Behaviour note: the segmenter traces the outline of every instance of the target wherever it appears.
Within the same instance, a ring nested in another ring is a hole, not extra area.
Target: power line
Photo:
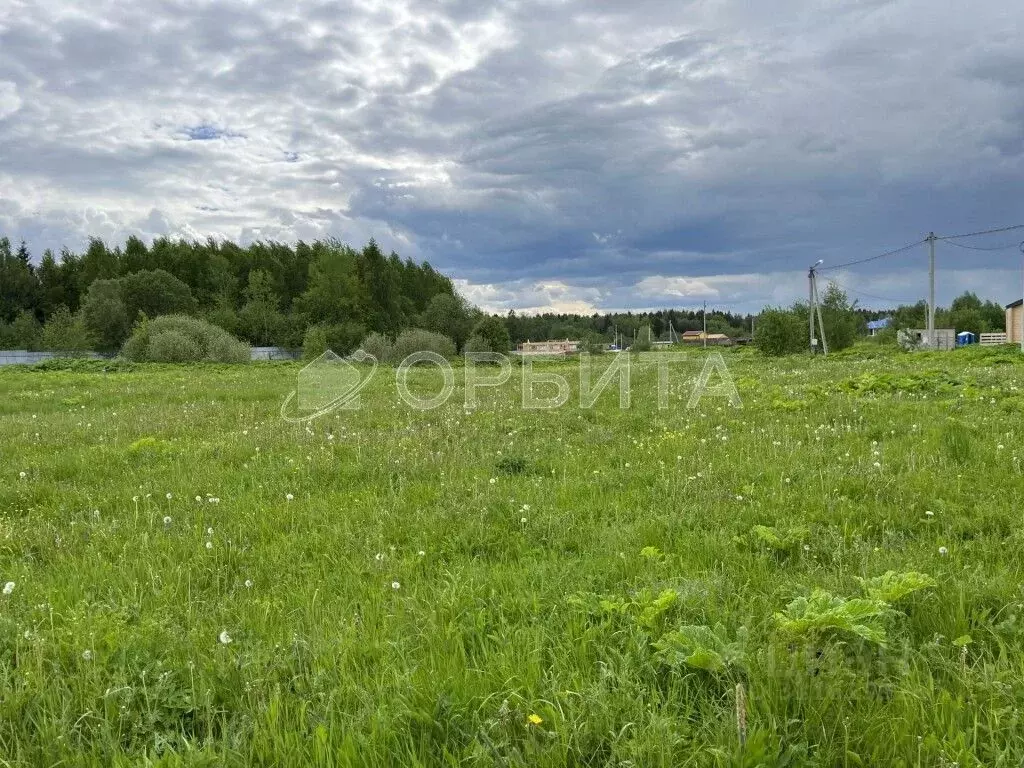
[[[848,293],[852,293],[864,297],[896,303],[915,303],[921,299],[901,298],[876,295],[855,289],[849,288],[832,279],[828,281]]]
[[[855,265],[862,264],[898,254],[909,250],[925,243],[928,239],[924,239],[904,246],[875,256],[834,265],[819,267],[817,271],[833,270]]]
[[[963,234],[939,237],[940,240],[951,240],[998,233],[1020,229],[1024,229],[1024,224],[1019,224],[1000,228],[981,231]]]
[[[973,246],[956,242],[947,238],[939,238],[956,247],[978,251],[997,251],[1015,249],[1019,246],[1016,243],[991,247],[985,247]]]

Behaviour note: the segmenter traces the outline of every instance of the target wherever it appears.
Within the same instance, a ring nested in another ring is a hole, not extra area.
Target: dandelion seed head
[[[227,630],[222,630],[218,637],[219,642],[225,645],[229,644],[233,641],[230,635]]]
[[[2,591],[4,595],[8,595],[12,594],[16,585],[14,581],[9,581],[5,583]]]

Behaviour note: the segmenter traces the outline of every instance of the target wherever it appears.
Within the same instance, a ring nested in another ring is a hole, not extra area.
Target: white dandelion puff
[[[86,661],[90,661],[93,657],[93,652],[89,649],[85,649],[82,654],[82,658]]]
[[[167,492],[169,493],[166,493],[166,499],[170,500],[174,497],[173,496],[171,492]]]
[[[170,516],[166,516],[163,518],[163,522],[165,526],[170,526],[172,522],[172,517]]]
[[[286,500],[289,501],[289,502],[294,500],[294,498],[293,494],[289,493],[287,494],[286,495]]]
[[[16,585],[14,581],[10,581],[5,583],[2,591],[4,595],[10,595],[14,590]]]
[[[394,580],[391,584],[392,589],[394,590],[398,590],[402,587],[401,586],[400,582]]]
[[[230,635],[227,630],[222,630],[218,637],[220,643],[226,645],[232,643],[233,641]]]
[[[943,546],[940,546],[938,551],[941,556],[945,556],[948,555],[948,551],[947,547]]]
[[[244,582],[244,584],[247,589],[252,587],[254,585],[253,584],[252,580],[248,579]]]

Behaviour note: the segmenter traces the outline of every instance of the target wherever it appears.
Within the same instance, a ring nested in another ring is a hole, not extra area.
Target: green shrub
[[[385,336],[376,332],[372,332],[360,343],[360,349],[376,358],[378,362],[385,362],[389,360],[391,356],[392,345],[389,339]]]
[[[302,354],[304,360],[312,360],[317,358],[324,354],[328,348],[328,342],[327,327],[321,324],[309,326],[303,339]]]
[[[48,351],[67,352],[82,352],[92,349],[95,344],[95,339],[85,325],[80,315],[73,315],[66,306],[61,305],[51,316],[44,326],[42,332],[42,348]]]
[[[796,311],[779,308],[766,308],[758,318],[754,338],[754,345],[763,353],[770,356],[779,356],[796,353],[806,350],[808,345],[808,333],[804,320]]]
[[[492,351],[502,353],[509,351],[511,344],[510,336],[506,322],[500,316],[488,315],[480,319],[473,329],[471,337],[478,336],[485,339],[490,348],[486,350],[472,350],[475,351]]]
[[[147,352],[148,361],[177,363],[188,362],[198,362],[203,359],[203,351],[197,342],[178,330],[169,330],[154,334],[150,337]]]
[[[182,315],[167,315],[138,323],[122,350],[122,356],[132,361],[165,362],[196,362],[203,361],[233,363],[249,362],[250,354],[248,345],[236,339],[223,329],[199,319]]]
[[[495,352],[486,338],[480,335],[473,334],[466,342],[463,347],[463,353],[466,354],[486,352]]]
[[[449,338],[441,334],[421,329],[408,329],[399,334],[390,350],[389,361],[397,364],[413,353],[424,351],[433,352],[447,358],[455,357],[456,349],[454,342]]]

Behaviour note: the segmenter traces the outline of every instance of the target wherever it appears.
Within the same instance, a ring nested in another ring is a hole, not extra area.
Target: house
[[[734,344],[732,340],[727,334],[717,333],[705,333],[699,329],[692,331],[685,331],[680,338],[681,342],[685,344],[694,344],[699,343],[703,344],[706,340],[707,345],[719,345],[726,346]]]
[[[867,323],[867,327],[870,336],[875,336],[880,331],[889,327],[891,320],[892,319],[887,317],[869,321]]]
[[[1022,324],[1024,320],[1024,300],[1019,300],[1005,306],[1005,323],[1006,343],[1018,344],[1021,342]]]
[[[517,346],[517,352],[521,355],[564,355],[573,354],[579,352],[580,342],[567,339],[563,341],[551,340],[547,341],[533,342],[529,341],[521,343]]]

